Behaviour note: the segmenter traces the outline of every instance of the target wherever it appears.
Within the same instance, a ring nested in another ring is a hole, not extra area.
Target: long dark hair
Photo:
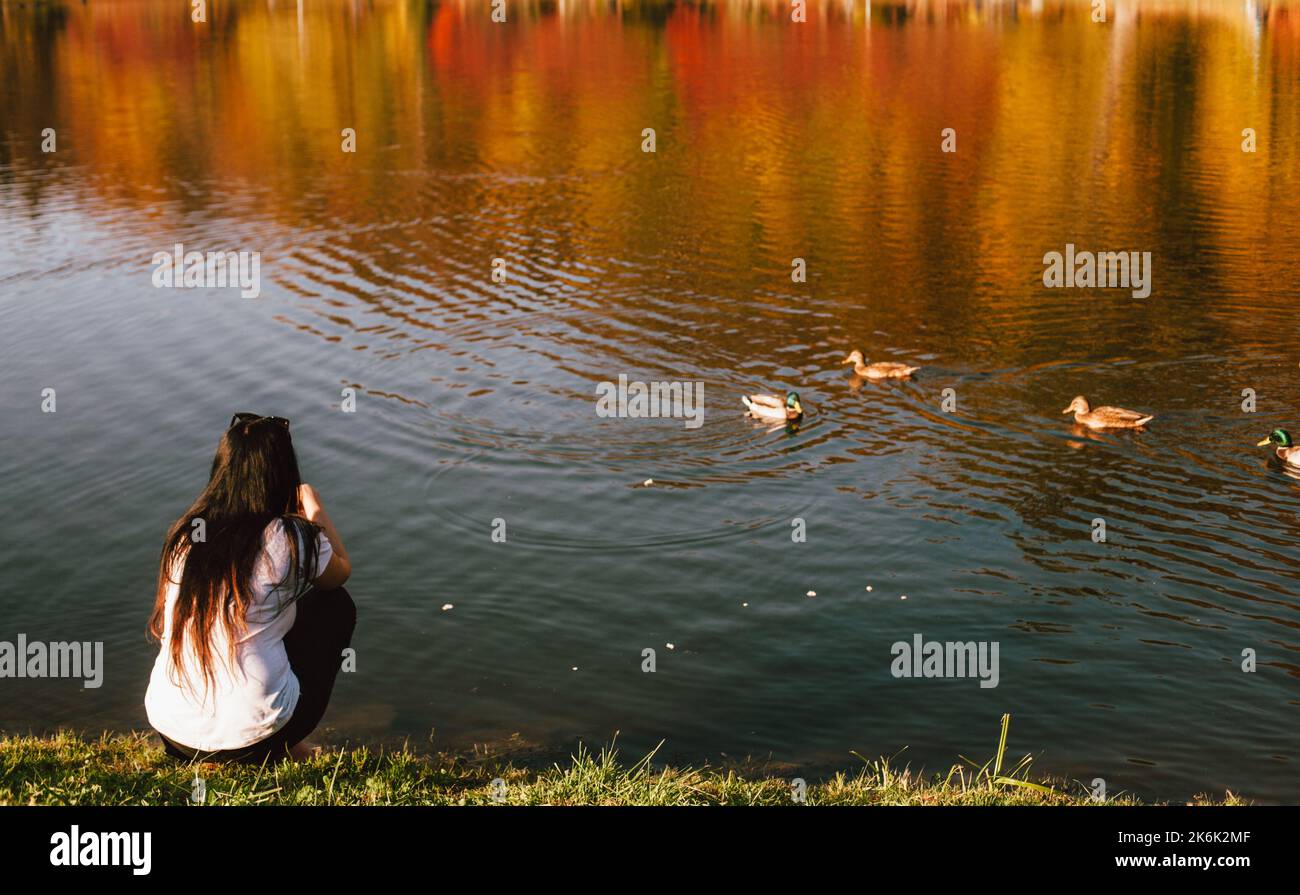
[[[207,684],[215,684],[215,657],[211,637],[215,624],[223,624],[229,633],[230,661],[234,661],[237,636],[245,629],[247,609],[252,598],[250,579],[262,549],[265,530],[276,519],[282,520],[288,541],[289,563],[278,592],[286,595],[281,610],[307,590],[318,563],[317,527],[299,514],[298,489],[302,479],[288,429],[281,420],[263,417],[237,422],[223,434],[212,463],[208,484],[190,507],[169,529],[162,550],[155,603],[148,630],[159,641],[165,630],[166,594],[169,584],[180,584],[172,616],[170,654],[173,668],[184,675],[183,655],[185,638],[189,638]],[[171,576],[182,567],[179,583]],[[202,540],[195,534],[201,528],[205,531]]]

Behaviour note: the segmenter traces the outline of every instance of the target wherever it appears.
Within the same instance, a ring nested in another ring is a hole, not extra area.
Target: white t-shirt
[[[285,604],[294,594],[285,592],[295,584],[291,576],[283,591],[276,587],[285,577],[289,561],[289,536],[282,521],[274,520],[265,530],[262,549],[249,580],[253,596],[246,613],[246,629],[237,640],[235,668],[230,668],[228,631],[219,619],[212,629],[215,687],[206,681],[187,637],[182,655],[187,676],[181,676],[171,662],[170,643],[174,608],[179,589],[180,574],[172,575],[166,591],[165,628],[145,698],[145,706],[150,725],[173,741],[197,750],[210,751],[241,748],[261,741],[286,725],[299,699],[299,683],[290,666],[283,639],[296,620],[296,603]],[[313,580],[325,571],[333,549],[322,531],[318,536],[319,561]]]

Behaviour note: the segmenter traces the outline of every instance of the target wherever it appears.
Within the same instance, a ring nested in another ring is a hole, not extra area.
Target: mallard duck
[[[1293,439],[1287,431],[1282,429],[1275,429],[1269,437],[1259,442],[1257,446],[1277,445],[1274,455],[1281,461],[1291,466],[1300,467],[1300,447],[1294,446]]]
[[[1074,413],[1075,422],[1093,429],[1116,428],[1138,428],[1153,419],[1155,415],[1147,415],[1121,408],[1106,406],[1091,408],[1087,398],[1077,395],[1062,413]]]
[[[903,379],[908,377],[921,368],[895,362],[878,362],[867,364],[861,351],[855,349],[841,363],[854,365],[854,373],[861,377],[871,379],[886,379],[890,378]]]
[[[742,397],[742,401],[748,409],[748,416],[759,419],[786,421],[799,419],[803,414],[803,410],[798,394],[792,391],[787,393],[784,399],[776,395],[756,394]]]

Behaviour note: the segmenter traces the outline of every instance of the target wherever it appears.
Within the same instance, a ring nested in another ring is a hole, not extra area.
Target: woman
[[[355,606],[343,585],[352,571],[344,545],[314,488],[301,482],[287,420],[240,412],[220,440],[206,488],[170,530],[163,546],[157,593],[149,631],[161,644],[145,698],[146,711],[168,754],[181,759],[251,762],[308,756],[313,748],[305,741],[323,715],[355,624]]]

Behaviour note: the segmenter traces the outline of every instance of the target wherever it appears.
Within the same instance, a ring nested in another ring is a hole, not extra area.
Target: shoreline
[[[69,731],[47,736],[0,735],[0,805],[379,805],[770,805],[1016,805],[1027,806],[1248,805],[1234,794],[1199,795],[1189,802],[1146,802],[1122,792],[1103,802],[1094,800],[1081,783],[1034,775],[1028,756],[1014,763],[1005,761],[1005,729],[998,753],[981,766],[968,761],[955,764],[945,773],[921,774],[887,759],[865,760],[856,773],[844,771],[802,782],[764,770],[758,765],[677,767],[655,764],[654,753],[640,757],[622,756],[612,746],[596,751],[581,746],[566,759],[546,762],[514,752],[418,753],[408,748],[378,751],[365,747],[326,750],[310,760],[257,767],[178,763],[167,757],[151,732],[104,733],[94,740]]]

